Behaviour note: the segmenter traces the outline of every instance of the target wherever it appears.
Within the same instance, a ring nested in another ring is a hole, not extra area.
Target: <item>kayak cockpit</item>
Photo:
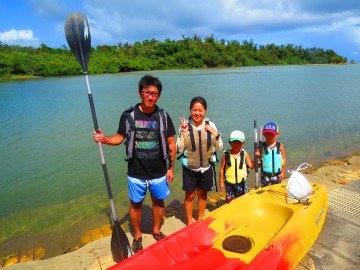
[[[228,204],[237,203],[236,207],[224,207],[222,213],[217,217],[224,215],[224,218],[218,218],[209,224],[209,228],[220,234],[215,237],[213,247],[219,249],[223,249],[224,256],[228,258],[236,257],[247,263],[248,263],[265,247],[293,216],[294,212],[292,209],[272,202],[255,200],[243,202],[240,200],[236,200]]]

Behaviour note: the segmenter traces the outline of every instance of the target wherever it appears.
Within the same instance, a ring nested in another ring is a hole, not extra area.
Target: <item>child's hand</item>
[[[225,190],[225,186],[224,183],[220,183],[219,187],[220,189],[220,190],[224,191]]]
[[[259,149],[256,149],[256,151],[254,153],[256,160],[257,158],[257,163],[260,164],[261,164],[262,160],[261,155],[261,151],[260,153]]]

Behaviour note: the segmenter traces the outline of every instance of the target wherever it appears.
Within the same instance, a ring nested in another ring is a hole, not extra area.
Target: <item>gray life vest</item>
[[[192,126],[192,119],[188,119],[189,131],[190,142],[186,139],[185,144],[186,149],[189,149],[189,145],[191,147],[191,151],[185,149],[182,155],[186,160],[186,167],[191,168],[189,169],[203,167],[213,163],[214,157],[215,138],[212,138],[212,134],[204,129],[202,133],[200,130],[194,130]],[[210,123],[209,119],[205,117],[205,125],[209,125]],[[204,138],[206,141],[205,145],[202,144]]]
[[[125,141],[126,148],[126,152],[127,160],[131,159],[133,156],[134,149],[135,143],[135,135],[136,127],[135,129],[134,111],[134,107],[130,107],[129,109],[125,111],[126,115],[126,143]],[[166,114],[163,109],[159,108],[156,105],[157,112],[159,116],[160,120],[159,126],[160,132],[161,142],[161,146],[163,154],[164,159],[169,159],[170,164],[171,163],[170,150],[166,136],[167,128],[168,127]]]

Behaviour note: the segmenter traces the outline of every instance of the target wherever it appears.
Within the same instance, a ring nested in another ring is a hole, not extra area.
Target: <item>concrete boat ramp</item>
[[[294,270],[351,270],[360,269],[360,155],[350,158],[346,164],[330,164],[306,175],[309,182],[322,184],[328,186],[329,205],[325,223],[319,236],[314,244],[307,254]],[[40,260],[18,263],[3,267],[9,270],[19,269],[34,270],[49,269],[53,270],[60,269],[76,270],[80,269],[93,270],[103,270],[115,264],[112,258],[110,248],[110,236],[108,236],[92,242],[75,251],[45,260]],[[168,235],[184,227],[184,215],[182,210],[182,203],[174,204],[169,218],[165,219],[162,229],[163,232]],[[143,234],[143,244],[145,248],[155,242],[150,234]],[[209,205],[218,204],[221,199],[221,195],[215,194],[209,197]],[[144,213],[144,225],[149,224],[150,220],[150,213]],[[132,235],[127,233],[129,240],[132,241]]]

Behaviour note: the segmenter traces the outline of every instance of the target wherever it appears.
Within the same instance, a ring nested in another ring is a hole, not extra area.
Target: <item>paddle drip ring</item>
[[[248,251],[252,249],[252,241],[248,238],[243,236],[237,235],[232,235],[234,236],[230,236],[225,239],[222,244],[223,249],[229,251],[243,254],[248,252]]]

